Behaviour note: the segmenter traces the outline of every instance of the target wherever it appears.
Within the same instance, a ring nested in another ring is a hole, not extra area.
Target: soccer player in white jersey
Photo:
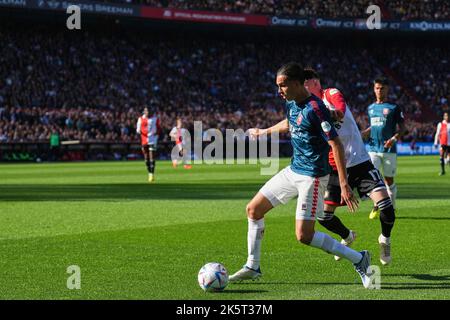
[[[139,117],[136,125],[136,132],[140,135],[141,139],[141,145],[143,154],[145,159],[145,163],[148,171],[148,181],[152,183],[155,179],[154,175],[155,169],[155,161],[156,157],[155,155],[157,148],[158,138],[161,131],[161,126],[160,121],[156,114],[149,118],[149,112],[148,108],[144,108],[143,115]]]
[[[450,126],[448,123],[448,112],[445,112],[443,116],[443,120],[438,123],[435,138],[434,145],[440,145],[440,161],[441,169],[440,176],[445,175],[445,164],[446,158],[450,153]]]
[[[294,154],[290,165],[271,178],[254,197],[247,206],[248,228],[248,256],[246,265],[228,278],[232,282],[256,279],[262,275],[260,267],[261,245],[265,227],[264,220],[265,214],[273,208],[298,196],[296,214],[296,237],[299,242],[345,258],[353,263],[362,280],[364,287],[370,287],[371,280],[368,271],[370,264],[370,255],[368,251],[358,252],[342,244],[328,235],[314,230],[316,217],[323,217],[323,197],[331,168],[328,162],[328,154],[330,146],[334,151],[340,182],[342,200],[348,205],[351,211],[356,210],[357,202],[348,184],[345,166],[343,146],[331,122],[330,113],[321,100],[308,92],[304,86],[304,74],[303,67],[296,63],[288,63],[280,68],[277,73],[276,82],[281,97],[286,100],[287,119],[267,129],[250,129],[250,135],[254,137],[273,132],[291,132],[291,138]]]
[[[182,118],[177,118],[175,127],[173,127],[169,134],[172,141],[175,141],[175,145],[177,153],[177,157],[172,159],[172,163],[174,168],[178,167],[177,166],[179,161],[183,162],[185,169],[190,169],[193,167],[189,163],[189,159],[186,159],[188,150],[186,150],[186,143],[189,138],[189,134],[188,130],[182,127]]]
[[[352,189],[356,188],[362,200],[369,197],[373,200],[374,204],[380,208],[381,233],[378,240],[380,247],[380,260],[383,265],[390,263],[391,259],[390,238],[395,219],[395,212],[381,175],[379,171],[373,165],[367,152],[358,128],[351,111],[345,101],[343,94],[335,88],[322,89],[320,78],[315,70],[308,67],[305,71],[305,87],[313,94],[321,98],[331,113],[335,128],[344,146],[347,172],[349,184]],[[330,176],[325,197],[324,217],[318,218],[320,224],[330,231],[342,236],[342,243],[348,246],[356,239],[356,233],[348,229],[334,213],[337,207],[344,205],[340,199],[341,190],[340,190],[338,173],[332,152],[330,152],[329,159],[333,170]],[[340,260],[340,256],[335,256],[335,260]]]

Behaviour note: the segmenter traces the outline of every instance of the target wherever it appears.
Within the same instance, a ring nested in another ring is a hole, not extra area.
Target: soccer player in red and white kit
[[[173,167],[176,168],[180,159],[184,164],[184,169],[190,169],[193,167],[188,163],[189,159],[186,159],[187,153],[186,144],[188,139],[190,138],[188,130],[182,127],[182,119],[177,117],[176,126],[170,131],[169,135],[172,141],[175,141],[175,146],[177,154],[176,157],[173,153],[172,158]]]
[[[146,107],[143,111],[143,115],[138,119],[136,127],[136,131],[141,137],[141,145],[145,160],[145,163],[149,174],[148,181],[152,183],[155,179],[154,175],[155,167],[155,161],[157,146],[158,138],[161,132],[161,124],[159,119],[156,114],[150,117],[148,108]]]
[[[443,120],[437,125],[437,129],[434,144],[436,145],[440,144],[440,159],[441,171],[439,175],[445,175],[445,158],[449,155],[450,151],[450,126],[448,122],[448,112],[445,112],[443,116]]]
[[[380,172],[374,167],[367,152],[358,127],[342,93],[335,88],[322,89],[319,76],[316,71],[310,68],[305,68],[305,86],[310,92],[323,100],[335,121],[334,125],[344,147],[348,180],[351,188],[357,189],[361,199],[370,197],[381,210],[380,221],[382,231],[378,240],[380,247],[380,262],[385,265],[391,262],[390,237],[395,218],[395,211]],[[339,218],[334,215],[336,208],[345,204],[341,203],[339,179],[332,151],[329,152],[329,161],[333,171],[330,176],[325,194],[324,216],[318,219],[320,224],[330,231],[341,236],[343,244],[349,246],[356,238],[356,233],[345,227]],[[336,261],[341,259],[335,256]]]

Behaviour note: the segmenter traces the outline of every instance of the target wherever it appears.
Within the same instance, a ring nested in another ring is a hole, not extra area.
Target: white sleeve
[[[436,145],[440,144],[438,142],[440,134],[441,128],[441,124],[440,122],[437,126],[437,130],[436,132],[434,144]]]
[[[139,118],[137,122],[136,128],[136,132],[139,134],[140,134],[141,122],[141,118]]]

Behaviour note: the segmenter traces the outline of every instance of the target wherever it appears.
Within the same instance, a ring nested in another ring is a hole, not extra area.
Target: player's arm
[[[338,173],[340,186],[341,190],[341,202],[344,201],[348,207],[351,212],[355,212],[358,207],[358,202],[356,198],[354,198],[353,193],[347,179],[347,173],[345,164],[344,149],[341,140],[337,136],[327,141],[332,149],[334,158],[336,165]]]
[[[406,131],[406,127],[405,127],[403,114],[401,110],[397,107],[396,114],[397,112],[396,118],[397,124],[398,122],[398,130],[391,138],[386,141],[385,142],[384,147],[386,148],[390,148],[396,142],[404,135]]]
[[[371,131],[371,127],[369,127],[361,131],[361,135],[363,140],[365,140],[369,138],[370,136]]]
[[[326,93],[327,99],[334,107],[334,109],[330,111],[331,118],[334,120],[341,121],[344,117],[346,110],[346,103],[343,95],[338,89],[332,88],[334,89],[327,90]]]
[[[434,141],[434,145],[437,146],[439,142],[440,133],[441,129],[441,123],[438,123],[436,132]]]
[[[170,136],[172,141],[175,141],[177,137],[176,136],[176,128],[174,128],[170,131],[169,136]]]
[[[272,133],[273,132],[285,133],[289,131],[289,124],[287,119],[284,119],[275,125],[269,128],[263,129],[255,128],[249,129],[249,132],[250,136],[255,138],[261,135],[267,134],[268,135]]]
[[[136,133],[138,134],[142,133],[140,132],[141,126],[141,119],[139,118],[136,125]]]

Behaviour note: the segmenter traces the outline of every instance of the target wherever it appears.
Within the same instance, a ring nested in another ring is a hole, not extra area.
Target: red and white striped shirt
[[[140,117],[139,116],[136,127],[136,132],[141,135],[141,143],[142,145],[146,145],[149,143],[149,139],[155,136],[159,136],[160,131],[161,133],[160,119],[155,115],[151,116],[153,117],[148,118],[144,115]]]
[[[450,138],[450,126],[449,126],[447,121],[444,120],[437,125],[437,129],[435,137],[435,144],[445,145],[446,146],[450,145],[449,136]]]

